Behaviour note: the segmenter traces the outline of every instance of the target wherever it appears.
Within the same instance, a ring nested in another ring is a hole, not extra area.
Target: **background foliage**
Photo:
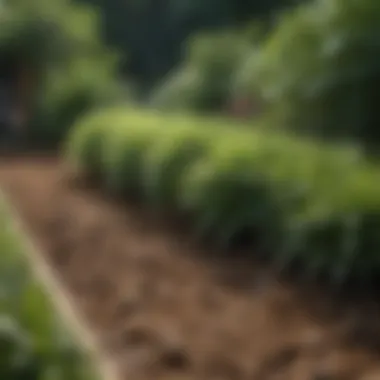
[[[119,48],[123,55],[122,70],[132,75],[141,86],[142,93],[145,94],[165,76],[185,58],[184,43],[189,37],[200,32],[220,30],[226,28],[231,28],[248,23],[255,17],[262,17],[269,22],[272,15],[278,10],[296,3],[300,0],[158,0],[131,1],[115,0],[75,0],[97,6],[102,12],[104,16],[103,29],[107,42]]]
[[[380,3],[372,0],[351,0],[345,1],[337,0],[325,1],[321,0],[308,3],[293,10],[284,15],[276,27],[262,45],[259,54],[253,54],[240,77],[241,88],[252,95],[257,94],[265,100],[269,112],[277,112],[280,124],[305,133],[326,138],[347,139],[361,143],[372,151],[376,151],[380,141],[380,123],[377,100],[380,94],[379,80],[380,76],[379,46],[378,42],[380,35]]]
[[[67,0],[38,0],[32,1],[16,0],[8,3],[2,15],[2,24],[0,30],[0,51],[2,55],[15,58],[17,62],[28,68],[36,85],[33,90],[30,124],[30,138],[39,142],[53,143],[59,141],[76,117],[87,109],[119,95],[120,91],[115,75],[116,56],[102,44],[99,29],[98,17],[93,9],[75,4]]]

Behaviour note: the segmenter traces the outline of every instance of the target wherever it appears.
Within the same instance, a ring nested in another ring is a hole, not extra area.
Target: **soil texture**
[[[145,380],[380,380],[380,308],[378,303],[369,301],[349,306],[312,290],[301,290],[299,286],[287,284],[269,270],[241,259],[232,260],[222,259],[214,252],[203,251],[183,235],[150,219],[135,207],[122,205],[93,190],[71,185],[58,158],[33,156],[0,158],[0,184],[19,213],[33,239],[37,242],[48,263],[58,271],[60,278],[74,298],[77,308],[101,343],[103,348],[116,359],[125,379]]]

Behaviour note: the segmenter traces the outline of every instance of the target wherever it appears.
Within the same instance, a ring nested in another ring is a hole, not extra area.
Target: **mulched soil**
[[[57,269],[64,283],[73,295],[78,309],[102,343],[103,347],[117,359],[125,379],[146,380],[374,380],[380,379],[380,309],[378,303],[367,301],[355,305],[322,295],[315,291],[279,281],[270,271],[241,259],[229,260],[216,258],[215,253],[202,250],[184,236],[151,220],[136,209],[110,201],[95,191],[71,186],[66,181],[64,171],[56,158],[33,156],[0,158],[0,183],[21,215],[34,239],[38,242],[49,263]]]

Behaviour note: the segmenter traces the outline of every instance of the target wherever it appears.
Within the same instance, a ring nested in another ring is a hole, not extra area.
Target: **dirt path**
[[[379,315],[378,304],[368,305],[364,311],[337,313],[320,297],[304,299],[290,287],[280,283],[272,276],[243,264],[206,262],[196,249],[172,234],[149,223],[133,211],[128,211],[87,190],[71,189],[62,178],[62,171],[55,159],[33,157],[20,159],[0,159],[0,184],[11,198],[34,237],[41,244],[50,263],[58,268],[69,291],[73,293],[79,309],[104,346],[119,362],[126,379],[143,380],[367,380],[380,379],[380,364],[377,356],[380,350]]]

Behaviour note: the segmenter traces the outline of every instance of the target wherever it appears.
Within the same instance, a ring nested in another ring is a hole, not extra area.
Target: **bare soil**
[[[268,270],[244,260],[218,259],[214,252],[203,251],[184,236],[150,219],[134,207],[128,207],[109,200],[95,191],[70,186],[57,159],[49,157],[27,156],[16,158],[0,158],[0,183],[21,215],[34,239],[39,243],[48,262],[58,270],[63,281],[73,295],[79,310],[106,350],[118,361],[125,379],[144,380],[373,380],[380,379],[380,309],[378,302],[364,301],[355,305],[320,294],[316,291],[285,283]]]

